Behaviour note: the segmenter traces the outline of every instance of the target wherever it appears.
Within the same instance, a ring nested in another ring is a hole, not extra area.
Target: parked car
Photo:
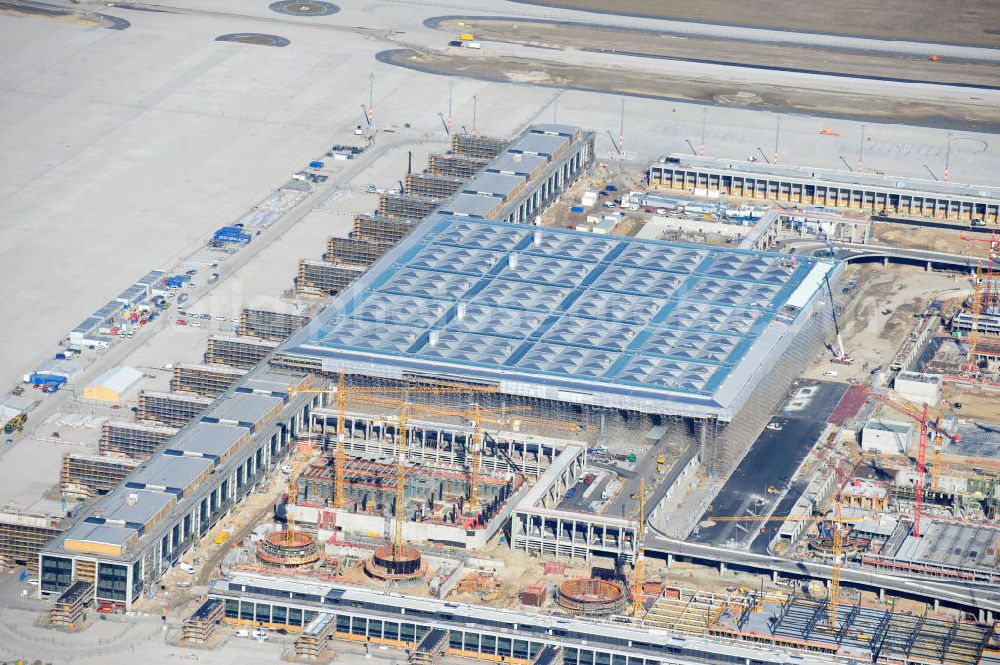
[[[175,320],[176,325],[187,325],[187,321],[185,319],[179,318]]]
[[[207,313],[204,313],[200,315],[203,320],[211,320],[212,318],[212,316],[211,315]]]
[[[185,572],[192,575],[196,573],[195,567],[187,563],[182,562],[178,564],[179,568]]]
[[[215,319],[218,321],[223,321],[223,322],[227,320],[227,317],[224,315],[219,314],[221,315],[216,315]]]
[[[780,423],[776,422],[770,422],[766,427],[766,429],[774,431],[780,431],[784,428]]]
[[[200,321],[194,320],[195,321],[191,321],[189,325],[190,325],[193,327],[200,327],[201,325]]]

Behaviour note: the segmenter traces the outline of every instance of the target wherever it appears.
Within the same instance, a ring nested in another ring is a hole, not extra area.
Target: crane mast
[[[404,542],[403,535],[403,529],[405,513],[405,480],[407,449],[407,434],[408,404],[403,402],[398,421],[396,454],[397,452],[396,469],[396,503],[394,513],[395,530],[393,536],[392,547],[394,556],[398,558],[402,551]]]
[[[481,462],[481,456],[484,437],[481,420],[480,406],[477,402],[473,407],[473,434],[471,444],[469,468],[469,493],[468,502],[470,511],[478,511],[482,505],[479,497],[479,478]]]
[[[334,508],[342,508],[345,501],[345,477],[346,455],[346,407],[347,395],[345,387],[344,373],[342,371],[339,375],[337,394],[338,417],[337,422],[336,443]]]
[[[640,478],[639,495],[638,525],[636,531],[636,555],[632,595],[632,616],[638,620],[644,608],[643,603],[644,576],[644,483]]]

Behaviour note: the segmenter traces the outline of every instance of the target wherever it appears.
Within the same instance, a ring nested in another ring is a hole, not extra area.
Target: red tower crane
[[[915,501],[913,531],[914,536],[919,537],[922,510],[924,486],[924,478],[926,471],[926,454],[929,430],[933,427],[938,434],[944,436],[957,443],[960,439],[960,434],[950,434],[941,430],[939,423],[930,421],[929,407],[926,403],[920,408],[899,396],[893,397],[888,393],[869,390],[868,394],[881,403],[887,406],[917,422],[920,428],[920,435],[916,463],[915,486]],[[937,454],[934,461],[937,466],[940,462],[940,458]],[[936,437],[934,445],[938,446]]]

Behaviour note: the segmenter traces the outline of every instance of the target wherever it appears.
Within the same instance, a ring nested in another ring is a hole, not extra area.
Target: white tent
[[[114,402],[121,401],[125,393],[137,383],[143,376],[143,372],[127,366],[121,366],[109,370],[101,375],[91,384],[84,388],[82,396],[86,399]]]

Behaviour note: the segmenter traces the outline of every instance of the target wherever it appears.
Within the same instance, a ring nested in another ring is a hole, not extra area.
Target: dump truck
[[[27,419],[27,414],[23,413],[19,413],[5,423],[3,430],[5,434],[11,434],[15,431],[23,431],[24,424]]]

